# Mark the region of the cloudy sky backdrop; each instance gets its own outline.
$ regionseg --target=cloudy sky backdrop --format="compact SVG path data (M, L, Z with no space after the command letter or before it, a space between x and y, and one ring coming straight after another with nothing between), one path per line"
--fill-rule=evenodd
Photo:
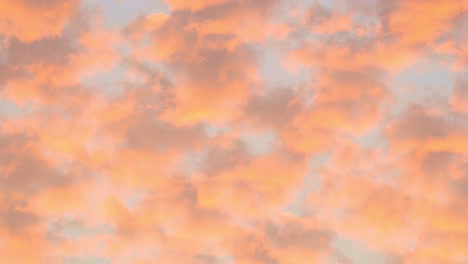
M262 263L389 264L406 263L439 264L468 263L468 0L459 0L103 0L0 0L0 262L9 264L48 263Z

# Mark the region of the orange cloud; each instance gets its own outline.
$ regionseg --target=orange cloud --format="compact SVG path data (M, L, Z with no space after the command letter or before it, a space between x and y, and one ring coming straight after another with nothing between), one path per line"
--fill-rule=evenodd
M466 133L466 128L458 123L451 122L442 116L437 116L426 111L418 106L412 106L403 118L397 120L390 125L388 130L395 148L412 149L421 149L431 151L443 151L454 152L462 154L466 154L466 147L468 140ZM461 115L458 120L463 123L466 117Z
M0 5L0 32L9 37L14 37L23 42L31 42L36 41L44 37L56 37L61 36L63 28L66 26L69 19L73 15L79 1L74 0L72 1L31 1L25 0L12 2L5 0L1 0Z
M210 0L194 1L174 0L169 0L165 2L172 8L175 9L188 9L192 11L197 11L206 8L206 7L219 5L231 1L229 0Z
M450 24L455 17L465 11L466 7L458 1L446 1L443 5L437 1L427 1L423 3L416 1L399 1L396 5L395 9L389 14L389 26L391 31L398 36L403 45L419 45L433 41L443 32L452 29Z
M350 2L221 0L188 1L172 0L152 4L136 0L128 11L105 0L97 13L91 2L52 0L7 2L0 0L0 185L0 259L10 263L114 262L121 263L311 263L343 262L466 263L468 143L466 79L464 75L464 20L466 6L457 1L354 1ZM416 60L445 66L422 81ZM343 247L343 238L358 242Z

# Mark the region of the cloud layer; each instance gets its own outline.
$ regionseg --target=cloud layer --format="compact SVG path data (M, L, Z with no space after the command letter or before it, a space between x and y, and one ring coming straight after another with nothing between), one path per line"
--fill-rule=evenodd
M126 1L0 0L0 259L6 263L458 263L468 263L468 118L467 25L468 6L464 1L408 0L345 1L225 0L147 0ZM107 15L124 14L120 19Z

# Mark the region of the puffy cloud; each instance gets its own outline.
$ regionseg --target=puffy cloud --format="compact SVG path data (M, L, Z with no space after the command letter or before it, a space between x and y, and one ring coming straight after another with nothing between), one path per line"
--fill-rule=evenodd
M186 12L176 12L166 20L160 27L154 30L152 35L156 46L146 51L154 55L155 59L163 60L176 80L173 92L175 107L166 110L162 118L177 125L190 124L205 120L220 122L225 122L225 117L236 116L239 108L248 95L248 88L256 76L256 70L253 65L255 56L252 49L245 45L239 45L231 49L226 49L226 45L233 39L229 35L213 34L204 36L189 28L193 19L191 14ZM230 98L232 102L228 104L224 103L226 98ZM192 43L198 43L195 47Z
M457 15L466 10L466 6L461 5L459 1L449 1L443 5L436 1L428 1L424 3L420 3L417 1L398 1L389 15L388 20L390 31L396 35L404 45L421 45L435 40L443 32L451 29L451 22Z
M408 111L404 114L402 118L396 120L390 124L388 130L394 147L407 149L410 148L434 151L447 151L466 154L465 148L468 139L466 135L467 128L465 124L466 116L464 115L458 116L454 114L449 117L437 115L436 113L431 113L426 109L421 108L423 107L413 105L409 107Z
M23 0L12 3L9 1L0 1L1 10L0 33L9 37L15 37L24 42L31 42L39 40L44 37L56 37L61 35L63 29L67 24L70 18L74 13L79 1L75 0L71 1L55 0L41 0L39 1Z

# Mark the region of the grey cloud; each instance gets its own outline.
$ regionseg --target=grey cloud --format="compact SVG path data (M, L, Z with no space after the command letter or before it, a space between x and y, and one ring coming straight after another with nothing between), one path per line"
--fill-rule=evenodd
M456 78L455 83L453 89L453 95L454 97L458 97L463 99L468 100L468 73L464 73L466 74L461 74Z
M455 154L448 152L428 152L425 156L421 164L421 168L426 175L431 176L440 176L444 177L449 169L449 165L456 159Z
M5 194L8 201L12 201L25 198L53 187L62 187L77 183L79 181L86 181L90 179L92 175L87 168L75 163L69 164L69 171L64 171L50 164L39 149L35 137L18 134L19 135L0 135L0 165L10 168L7 175L1 175L0 180L0 190Z
M255 124L261 127L271 127L275 128L284 126L291 122L295 114L301 110L301 105L292 102L296 97L295 91L288 89L275 89L267 92L266 96L251 96L244 108L245 116Z
M75 0L23 0L21 1L25 3L24 4L31 8L43 9L52 7L56 6L69 2L79 2Z
M63 65L68 63L69 56L78 52L77 50L73 48L68 39L61 37L48 37L29 43L23 43L15 38L10 39L8 54L8 63L12 65L22 66L32 64L42 63L56 65Z
M220 263L216 257L214 256L203 254L199 254L194 257L194 263L197 264L213 264Z
M275 7L281 2L278 0L248 0L244 1L228 1L225 3L217 5L211 5L192 14L195 21L200 21L221 19L227 16L234 14L239 14L254 13L261 17L265 18L272 14Z
M203 165L202 170L208 177L216 175L225 170L229 170L240 164L246 164L249 160L249 155L247 147L241 142L236 142L232 149L225 149L217 147L216 146L208 149Z
M11 205L6 207L8 208L0 209L0 226L4 227L10 232L15 235L23 235L26 228L32 225L40 223L40 217L32 213L22 211L17 209Z
M311 6L310 6L306 12L306 18L305 16L306 21L305 21L308 26L312 26L313 27L318 26L324 23L331 18L332 14L332 12L324 7L316 3Z
M284 248L295 247L304 248L314 250L327 250L331 241L333 237L333 233L331 231L310 229L306 229L301 225L297 223L287 223L283 225L269 224L266 225L265 230L267 237L275 247Z
M378 15L380 19L382 26L382 30L384 33L388 33L391 31L389 23L390 17L392 13L395 9L398 3L398 0L378 0L376 6L378 11Z
M449 123L445 120L443 118L429 115L422 107L415 105L409 107L408 111L399 119L394 122L394 132L395 140L426 140L432 138L440 138L448 135L449 131Z
M203 125L199 124L189 127L177 127L165 122L157 120L157 117L151 114L151 112L146 112L144 113L135 115L130 117L127 124L128 128L126 131L128 146L132 148L149 149L163 151L167 149L186 149L194 147L198 145L205 140L206 137Z

